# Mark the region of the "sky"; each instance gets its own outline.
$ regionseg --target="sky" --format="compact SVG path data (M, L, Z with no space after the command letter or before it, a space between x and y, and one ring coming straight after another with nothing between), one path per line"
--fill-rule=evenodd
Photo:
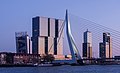
M65 10L68 9L70 13L74 14L82 18L84 18L93 21L97 23L108 27L116 30L120 31L120 11L120 0L0 0L0 52L4 52L5 51L10 52L14 52L16 51L15 36L15 32L27 31L30 36L31 36L32 24L32 18L36 16L41 16L64 19L65 15ZM71 28L76 28L76 26L75 26Z

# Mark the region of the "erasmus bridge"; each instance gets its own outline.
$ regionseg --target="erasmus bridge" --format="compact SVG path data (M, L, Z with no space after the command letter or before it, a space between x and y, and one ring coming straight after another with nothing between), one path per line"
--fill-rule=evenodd
M112 56L114 59L114 56L120 56L120 32L111 28L109 28L105 26L101 25L86 19L82 18L79 17L72 14L68 14L68 11L66 10L65 20L62 27L61 27L60 31L66 32L65 33L66 38L64 40L64 45L68 45L63 48L66 49L70 51L69 53L71 54L72 58L71 60L63 60L64 62L73 63L78 63L80 62L81 64L83 59L82 54L83 54L82 49L83 38L83 34L88 28L89 32L90 30L92 34L92 57L95 58L99 58L99 43L103 41L103 33L105 32L109 32L112 38ZM60 62L59 60L58 62ZM67 28L64 28L65 27ZM59 41L58 42L59 44Z

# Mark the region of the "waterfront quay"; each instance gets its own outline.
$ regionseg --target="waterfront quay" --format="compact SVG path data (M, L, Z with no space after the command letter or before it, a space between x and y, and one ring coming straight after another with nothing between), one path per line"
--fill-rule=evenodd
M45 63L49 64L53 64L53 66L69 65L74 65L69 63L62 61L64 62L57 63L53 62L57 60L50 60L52 61L48 60L50 61L43 60L43 58L38 54L25 54L21 53L23 54L19 53L15 53L1 52L0 55L0 67L33 67L38 66L35 64L47 64ZM120 65L120 58L118 57L114 57L116 58L108 58L104 59L98 58L84 59L82 59L82 60L85 66L86 65ZM74 66L77 65L76 63ZM80 64L79 66L81 66Z

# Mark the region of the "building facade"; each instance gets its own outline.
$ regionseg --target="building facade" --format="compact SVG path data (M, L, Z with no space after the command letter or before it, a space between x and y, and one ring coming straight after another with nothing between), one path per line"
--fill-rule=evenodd
M61 30L61 28L63 24L63 20L57 19L52 18L42 17L37 16L37 17L32 18L32 53L35 54L42 54L40 55L44 54L48 54L61 55L63 54L63 34L64 34Z
M110 33L106 32L107 33L103 33L103 43L102 43L98 46L100 46L100 57L103 58L112 58L112 42Z
M32 53L32 49L31 45L32 45L30 38L27 33L28 32L17 32L15 33L16 41L16 52L18 53L22 53L31 54Z
M12 64L31 64L32 65L37 63L41 63L41 58L39 54L32 54L18 53L4 52L0 52L0 64L5 64L9 65Z
M88 31L84 32L84 37L83 50L83 58L92 58L92 33L91 32L87 30Z
M105 48L103 43L101 43L103 42L99 43L99 55L101 58L105 57L105 49L103 48Z

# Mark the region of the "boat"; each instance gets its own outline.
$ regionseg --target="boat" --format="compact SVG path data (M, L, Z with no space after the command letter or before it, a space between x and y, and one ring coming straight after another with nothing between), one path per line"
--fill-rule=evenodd
M54 65L52 64L38 64L38 67L52 67Z

